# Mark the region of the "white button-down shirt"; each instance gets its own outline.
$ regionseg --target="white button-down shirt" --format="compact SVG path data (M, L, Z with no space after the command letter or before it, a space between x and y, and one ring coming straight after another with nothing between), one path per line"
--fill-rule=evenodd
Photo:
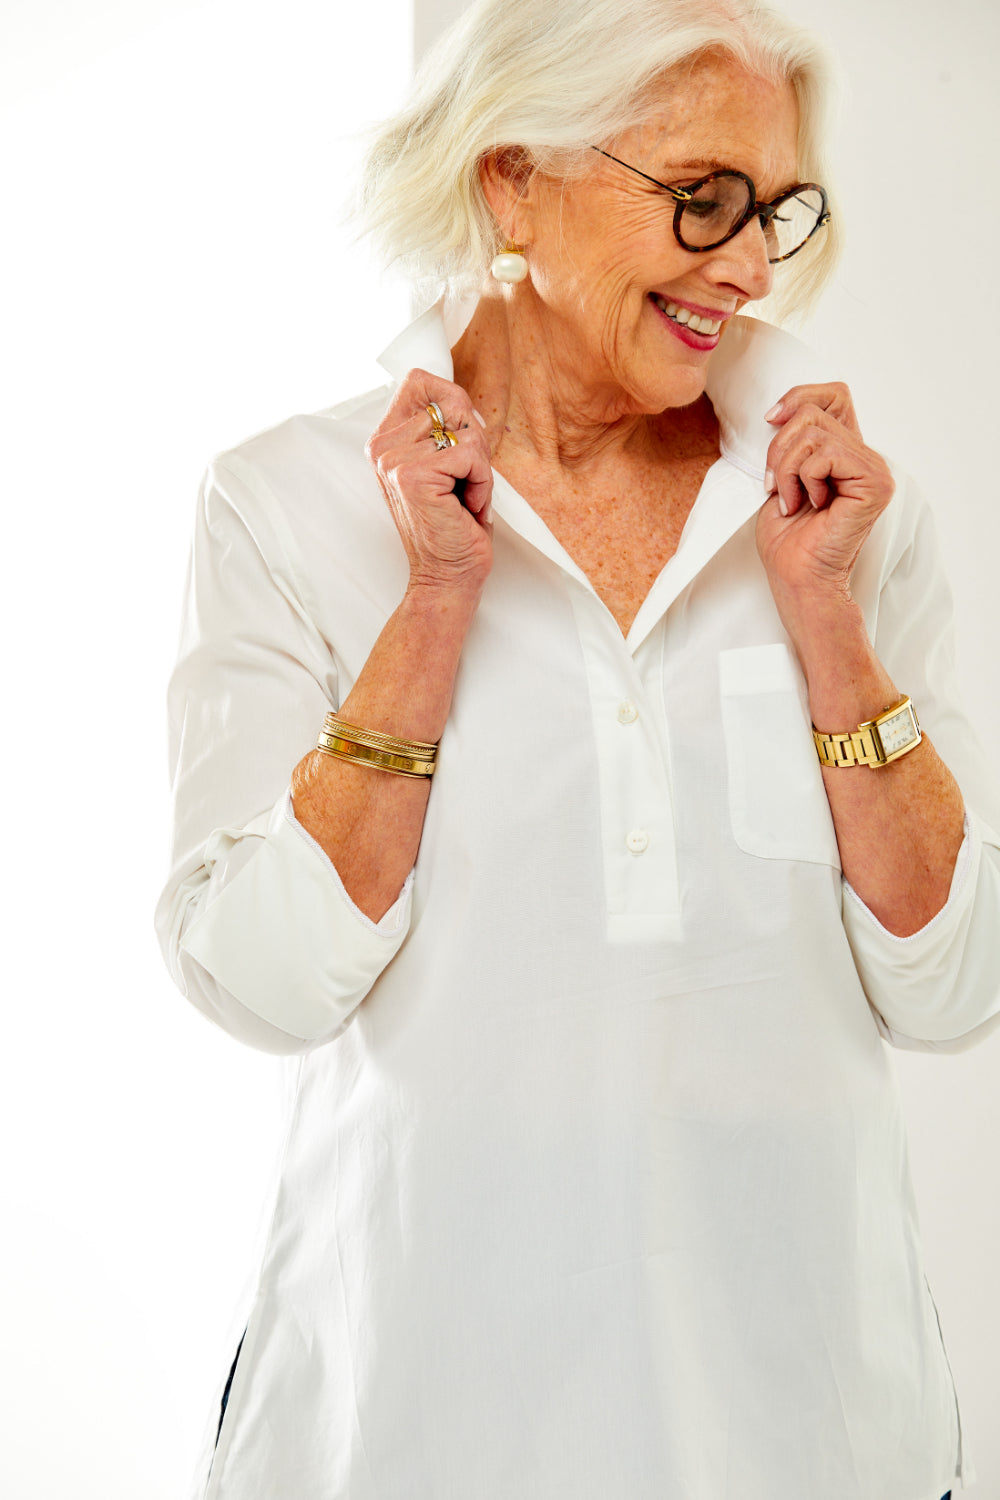
M414 874L378 925L354 908L328 859L292 817L286 783L331 708L345 698L406 585L406 559L362 450L393 388L272 429L217 460L203 488L171 718L177 797L176 864L158 914L167 960L188 998L239 1038L277 1052L300 1053L297 1092L267 1246L206 1496L219 1500L935 1500L968 1470L948 1363L922 1265L899 1103L884 1045L961 1046L998 1011L999 809L953 690L947 604L928 515L906 481L866 545L853 582L879 652L964 789L968 831L947 907L918 935L891 937L843 883L800 673L754 548L770 405L794 382L817 377L802 346L767 326L738 319L712 358L710 388L724 439L679 542L625 638L587 579L524 499L497 475L494 568L466 643ZM452 329L432 309L385 358L394 377L416 365L450 378Z

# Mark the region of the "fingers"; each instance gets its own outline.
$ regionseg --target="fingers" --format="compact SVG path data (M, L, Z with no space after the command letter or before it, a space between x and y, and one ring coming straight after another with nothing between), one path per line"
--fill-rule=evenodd
M835 482L833 476L833 455L821 445L808 452L796 466L798 482L805 499L816 510L820 510L833 499L835 492Z
M886 460L863 442L847 387L839 385L793 387L766 415L776 430L768 449L765 483L767 498L758 516L757 543L777 600L808 597L814 589L843 591L849 584L855 565L874 524L892 497L894 482Z
M493 483L490 451L482 419L477 417L468 394L459 386L417 369L406 376L366 449L410 563L410 581L453 590L481 589L492 564L491 500Z
M483 420L476 411L463 388L416 369L407 374L385 416L367 444L367 454L388 497L390 491L416 499L422 495L455 495L474 516L483 516L492 494L492 473ZM453 440L440 448L432 434L440 426Z
M368 454L384 489L418 502L423 498L456 496L472 514L478 515L489 502L492 489L492 472L488 447L480 428L460 427L457 431L450 429L455 441L439 449L432 435L430 420L426 414L416 413L406 421L387 432L377 431L368 443Z
M769 495L776 494L782 514L790 517L807 504L818 510L830 502L832 491L830 482L835 466L834 450L838 443L837 433L814 422L790 429L773 441L768 450L768 467L765 479L765 487Z
M850 400L844 387L798 387L782 401L795 397L794 408L778 419L779 430L768 449L765 485L768 495L776 494L782 514L793 517L806 504L819 511L839 497L865 503L876 512L887 504L895 488L887 465L883 457L865 445L856 425L839 420L834 410L847 410L843 403ZM821 392L831 403L825 407L799 399L799 392Z
M860 430L849 388L842 381L818 385L804 385L791 388L765 415L765 420L775 426L783 426L805 409L812 408L825 413L846 428L860 435Z
M836 500L851 501L871 509L875 515L889 502L894 490L894 482L887 464L881 456L863 445L853 434L832 432L816 424L798 430L784 446L769 448L767 473L765 480L768 496L776 494L782 515L793 516L806 505L819 512Z
M470 398L461 386L434 376L423 370L416 369L408 373L401 384L377 432L388 431L417 416L428 436L434 426L440 425L456 434L461 430L475 427L481 431L484 426L483 420L475 411ZM442 422L437 421L436 412L441 414ZM435 415L428 409L434 406Z

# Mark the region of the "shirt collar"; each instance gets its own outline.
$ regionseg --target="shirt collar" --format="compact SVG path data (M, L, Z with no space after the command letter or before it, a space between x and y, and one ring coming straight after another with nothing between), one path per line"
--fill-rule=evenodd
M819 383L824 377L817 367L817 356L805 345L785 331L756 319L742 316L731 320L710 362L706 389L719 419L722 456L755 479L764 480L767 448L776 430L764 420L764 414L795 384ZM398 381L411 369L420 368L446 381L453 379L452 348L471 319L478 298L442 299L429 308L404 330L379 357L379 364Z
M829 376L821 369L815 353L789 333L757 319L743 316L732 319L710 361L706 389L720 422L720 445L724 458L756 479L764 480L767 449L777 429L765 421L765 413L794 385L820 383Z
M397 336L378 357L378 363L398 382L412 369L422 369L439 379L453 380L454 372L451 350L470 321L479 297L463 299L442 298L431 306Z

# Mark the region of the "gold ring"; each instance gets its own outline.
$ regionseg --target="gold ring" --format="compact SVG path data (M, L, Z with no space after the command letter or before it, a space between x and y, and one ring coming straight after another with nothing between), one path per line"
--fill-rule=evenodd
M444 429L445 425L445 421L441 409L437 403L431 402L425 408L431 418L434 427L440 429Z
M440 426L436 426L432 429L431 436L435 444L435 448L439 451L458 444L457 436L451 431Z

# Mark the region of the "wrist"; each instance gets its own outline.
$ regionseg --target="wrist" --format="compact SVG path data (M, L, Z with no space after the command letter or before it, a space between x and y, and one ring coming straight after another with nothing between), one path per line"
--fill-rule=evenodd
M863 614L851 592L848 580L832 580L826 585L792 585L780 580L769 579L773 597L783 623L800 653L815 650L834 632L854 633L865 628Z
M814 727L825 732L844 731L875 718L903 697L874 651L860 607L849 597L815 600L803 612L798 629L789 631L806 679L810 712Z
M410 586L389 618L358 678L336 711L345 721L366 731L433 744L441 738L448 716L462 650L477 600L451 590ZM317 762L325 759L317 752Z
M417 580L411 577L399 607L400 614L417 629L437 634L443 632L447 634L459 633L463 639L478 608L485 580L446 585L437 582Z

